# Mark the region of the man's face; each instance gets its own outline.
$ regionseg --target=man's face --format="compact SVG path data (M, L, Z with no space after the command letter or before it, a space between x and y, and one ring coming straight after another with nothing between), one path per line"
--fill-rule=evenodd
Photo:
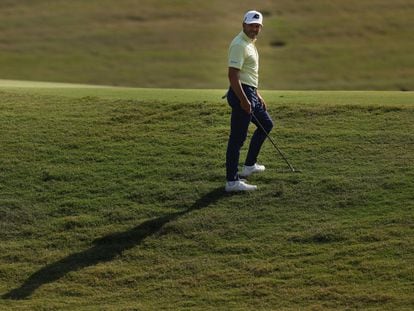
M261 30L262 26L259 24L258 23L248 24L243 23L243 30L246 35L251 39L256 39Z

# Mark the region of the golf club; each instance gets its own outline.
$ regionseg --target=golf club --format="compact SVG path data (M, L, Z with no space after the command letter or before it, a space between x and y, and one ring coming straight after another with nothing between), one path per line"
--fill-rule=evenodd
M273 140L269 135L260 122L256 117L252 111L252 115L255 120L265 134L267 138L268 138L279 154L284 160L287 164L291 172L300 172L300 171L295 169L289 162L285 156L281 151Z

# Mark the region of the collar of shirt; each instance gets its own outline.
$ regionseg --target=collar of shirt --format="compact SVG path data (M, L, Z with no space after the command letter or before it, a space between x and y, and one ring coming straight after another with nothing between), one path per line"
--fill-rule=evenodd
M255 43L257 39L252 39L247 36L244 32L245 31L241 31L241 33L240 33L242 38L246 41L248 42Z

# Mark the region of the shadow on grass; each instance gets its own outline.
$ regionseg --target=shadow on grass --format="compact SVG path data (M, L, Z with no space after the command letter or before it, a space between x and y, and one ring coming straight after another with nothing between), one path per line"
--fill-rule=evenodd
M33 274L19 287L10 291L2 296L3 299L11 299L18 300L27 298L32 295L34 291L43 285L56 281L63 277L68 273L80 270L86 267L113 260L117 256L128 250L141 244L143 240L159 232L164 225L194 210L205 208L216 202L225 195L224 188L220 187L208 193L199 199L186 210L174 213L144 222L128 231L111 234L95 240L92 247L81 252L73 254L56 262L46 266Z

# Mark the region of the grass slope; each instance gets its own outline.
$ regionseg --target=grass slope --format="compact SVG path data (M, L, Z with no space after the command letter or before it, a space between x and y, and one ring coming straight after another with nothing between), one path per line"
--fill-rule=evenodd
M232 38L240 31L242 14L253 7L265 13L265 27L257 43L261 58L261 85L265 89L339 89L414 90L414 67L412 31L414 27L414 5L412 0L332 0L295 1L285 0L258 0L253 3L244 1L128 0L75 0L69 1L23 0L17 1L3 0L0 5L0 58L1 78L6 79L49 81L146 87L221 88L227 86L227 48Z
M7 310L48 309L71 310L211 310L215 309L306 310L352 309L371 310L412 310L414 306L412 293L414 280L413 187L413 94L392 92L266 92L269 108L276 124L273 135L295 167L302 169L302 174L284 173L285 165L268 143L264 147L260 159L267 167L267 172L250 180L260 187L256 193L232 195L223 193L224 159L228 130L229 108L220 98L221 91L159 90L76 87L60 85L33 85L2 82L0 89L0 237L0 308Z

